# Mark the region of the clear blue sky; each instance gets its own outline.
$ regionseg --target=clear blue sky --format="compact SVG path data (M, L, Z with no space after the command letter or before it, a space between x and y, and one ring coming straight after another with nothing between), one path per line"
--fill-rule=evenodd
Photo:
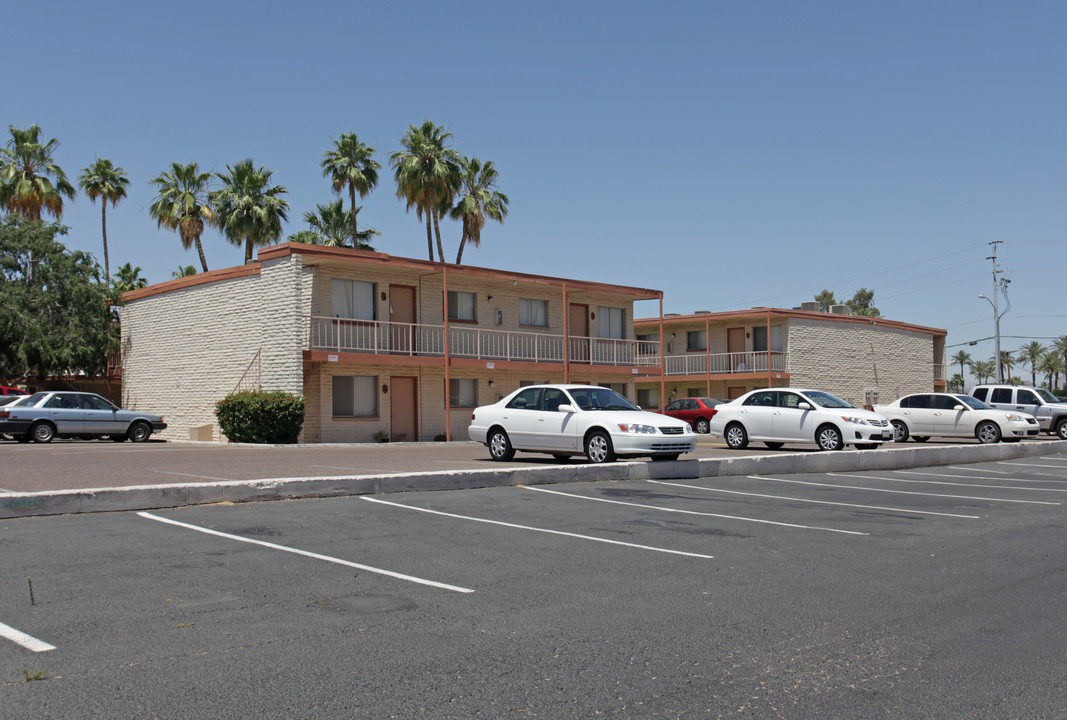
M1067 284L1067 3L1059 2L405 2L279 2L85 3L63 0L7 12L5 83L0 98L0 127L38 125L62 144L55 158L73 181L98 156L124 167L131 180L129 197L107 215L112 269L132 261L152 283L167 280L180 265L199 265L195 252L182 250L177 234L157 229L146 210L154 193L147 182L175 161L217 170L250 157L290 190L288 234L304 227L302 213L335 197L318 164L331 139L351 130L380 153L382 183L363 203L360 222L382 231L375 248L397 256L426 258L425 228L396 198L387 159L408 126L429 119L451 131L460 153L495 161L512 204L506 224L486 226L481 247L464 250L467 264L665 290L665 312L795 306L827 287L843 301L865 286L886 318L947 329L949 346L992 336L992 307L977 295L992 295L991 241L997 240L1003 275L1011 280L1010 310L1002 321L1003 348L1015 349L1032 338L1067 334L1062 295ZM99 208L81 194L65 208L66 245L102 256ZM209 228L202 239L211 269L241 264L244 254ZM461 228L449 220L443 227L447 255L454 260ZM978 359L992 357L992 341L965 348ZM639 303L637 315L656 315L656 303Z

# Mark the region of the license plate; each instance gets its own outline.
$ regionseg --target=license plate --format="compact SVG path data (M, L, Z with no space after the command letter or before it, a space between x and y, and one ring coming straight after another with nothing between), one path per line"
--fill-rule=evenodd
M886 441L894 439L893 438L893 434L889 432L883 432L882 437L882 439Z

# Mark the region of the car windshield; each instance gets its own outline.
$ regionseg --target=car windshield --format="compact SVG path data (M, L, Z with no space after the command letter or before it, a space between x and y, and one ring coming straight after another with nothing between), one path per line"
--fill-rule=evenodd
M585 410L633 411L641 409L611 389L600 387L590 387L588 388L572 388L567 390L579 408Z
M852 405L837 397L822 391L808 391L803 393L813 402L821 407L828 408L852 408Z
M1044 388L1034 388L1035 392L1044 400L1049 403L1058 403L1063 402L1060 400L1048 390Z
M955 395L954 397L964 404L974 409L982 410L989 409L994 409L984 402L973 397L965 395Z

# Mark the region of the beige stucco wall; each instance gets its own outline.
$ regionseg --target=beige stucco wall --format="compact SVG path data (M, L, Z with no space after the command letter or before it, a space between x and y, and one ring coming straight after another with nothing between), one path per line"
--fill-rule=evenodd
M262 388L303 394L303 369L302 350L307 310L303 298L310 297L311 272L302 268L299 256L262 263L261 273L179 289L129 302L122 310L123 406L162 414L169 426L160 436L169 439L188 439L191 427L212 423L216 441L220 436L214 413L215 403L233 391L257 352L261 350Z
M850 401L857 406L864 405L867 391L877 392L881 402L891 401L903 393L932 390L934 374L934 340L931 334L883 326L876 323L846 323L811 319L791 318L789 322L788 363L792 386L823 389Z

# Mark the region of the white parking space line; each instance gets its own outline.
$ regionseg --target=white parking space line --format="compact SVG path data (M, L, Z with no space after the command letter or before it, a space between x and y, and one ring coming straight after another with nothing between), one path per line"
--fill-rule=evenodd
M984 480L996 479L1006 483L1047 483L1051 481L1047 480L1040 480L1021 478L1008 477L996 478L990 478L927 472L896 470L897 473L910 475L940 477L944 478ZM996 487L1004 489L1015 489L1033 491L1060 492L1067 492L1067 489L1051 488L1036 488L993 486L979 486L975 485L974 487Z
M947 469L963 470L973 472L980 472L998 474L1011 474L1012 471L997 470L982 468L976 468L968 466L947 466Z
M751 479L815 486L843 489L856 490L933 497L949 498L959 500L972 500L994 502L1049 505L1062 505L1058 502L1054 502L1019 500L946 494L929 493L878 488L849 485L840 485L808 481L793 480L768 476L749 475Z
M1017 462L997 461L999 465L1019 466L1029 468L1045 468L1052 469L1067 470L1067 465L1046 464Z
M34 652L43 652L55 649L55 646L40 640L0 622L0 636Z
M958 487L973 487L973 488L1039 492L1067 492L1067 490L1057 489L1022 487L1006 487L1002 485L988 485L980 484L931 480L914 480L903 478L885 477L866 475L855 475L843 473L828 473L829 476L836 477L871 479L876 479L894 482L935 485L944 485ZM903 471L894 471L903 474L922 474ZM950 477L943 475L933 475L937 477Z
M713 559L714 556L709 555L643 545L579 534L511 523L468 516L406 505L363 495L359 499L410 510L458 519L506 527L550 534L650 551L704 559Z
M801 502L864 509L898 512L911 515L916 514L921 514L966 519L981 519L982 516L960 514L889 507L809 499L729 490L662 481L647 480L651 483L716 493L721 493L771 499L785 500L792 502Z
M473 589L457 586L399 573L320 554L263 541L226 533L157 516L147 512L138 512L137 515L145 518L199 532L241 542L248 543L345 566L406 581L461 593L473 593Z
M587 500L666 512L711 517L779 526L784 527L832 532L855 535L868 535L870 533L823 527L796 524L746 517L698 511L684 510L631 502L591 497L547 489L542 487L518 486L524 489L539 492Z

